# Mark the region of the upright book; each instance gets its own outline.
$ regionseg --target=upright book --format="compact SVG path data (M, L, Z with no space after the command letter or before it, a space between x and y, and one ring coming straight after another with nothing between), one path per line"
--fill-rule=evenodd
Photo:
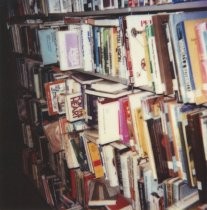
M56 35L57 43L57 49L60 67L61 70L64 71L74 69L81 69L83 68L82 53L81 40L80 31L76 30L67 30L65 31L57 31Z

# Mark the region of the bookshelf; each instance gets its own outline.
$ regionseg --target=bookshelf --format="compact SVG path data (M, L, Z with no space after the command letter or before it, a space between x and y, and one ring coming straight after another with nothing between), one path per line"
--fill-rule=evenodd
M18 13L10 6L8 10L8 29L13 57L13 61L16 65L19 94L17 98L17 106L23 141L22 158L24 174L30 178L52 209L62 210L75 209L113 209L125 207L132 210L141 209L168 209L189 208L196 205L200 208L207 202L207 168L206 163L207 151L205 142L207 129L206 125L207 119L206 65L207 53L200 41L206 44L207 8L207 1L195 1L150 5L89 11L84 11L83 4L87 8L91 6L90 1L67 1L74 5L68 8L68 12L55 11L55 7L49 9L46 1L41 1L41 6L37 8L37 2L32 6L23 0L18 2ZM117 204L116 200L123 201L123 206ZM112 7L113 3L122 1L108 1ZM107 1L99 1L104 3L106 8ZM124 1L129 4L135 1Z

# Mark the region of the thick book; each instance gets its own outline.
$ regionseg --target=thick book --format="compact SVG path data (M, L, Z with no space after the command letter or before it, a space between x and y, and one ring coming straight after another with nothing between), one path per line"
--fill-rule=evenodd
M45 65L50 64L57 63L57 53L56 48L57 50L56 41L56 30L52 28L46 28L48 29L44 29L38 30L38 35L39 39L40 47L43 63Z
M117 196L119 193L119 187L111 187L108 182L108 181L103 178L102 179L98 178L100 179L96 179L90 180L89 185L89 200L88 205L91 206L101 206L110 205L114 205L116 204Z
M80 31L73 29L75 30L57 31L56 35L57 45L57 52L59 60L60 68L63 71L75 69L81 69L83 68L83 64L82 57L83 59L82 53L81 38Z

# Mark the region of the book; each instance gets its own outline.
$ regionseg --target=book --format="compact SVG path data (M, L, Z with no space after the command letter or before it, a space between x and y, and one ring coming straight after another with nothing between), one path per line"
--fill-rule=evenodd
M128 88L120 90L119 90L112 92L107 92L93 89L89 87L88 86L85 90L85 94L92 95L99 97L109 98L116 99L126 96L127 96L127 95L132 93L132 90L128 89ZM139 90L134 90L134 92L139 92Z
M130 201L121 194L118 194L117 197L116 204L114 205L107 205L105 206L107 210L131 210L133 209L131 204Z
M64 100L61 99L64 99L64 94L65 96L66 90L65 81L63 80L56 80L54 81L53 81L45 83L44 84L45 91L47 104L48 106L48 114L51 115L61 114L65 113L65 107Z
M47 0L48 9L48 13L60 13L61 12L60 1L58 0L51 0L53 1Z
M89 85L96 82L102 81L103 79L98 77L94 75L90 75L83 72L75 72L73 73L72 73L71 77L78 82L83 85L89 84L87 85Z
M82 69L83 67L82 55L82 51L81 40L80 31L73 29L74 30L59 31L58 30L56 34L57 46L57 52L59 60L60 68L63 71L75 69Z
M68 94L65 97L65 105L66 113L66 117L69 122L72 122L80 120L84 118L83 113L83 108L82 93L78 92L80 93Z
M111 101L105 102L100 100L97 102L98 122L98 130L99 136L98 143L100 144L104 144L119 140L120 139L119 132L119 104L118 100Z
M48 140L51 147L52 152L55 153L60 152L62 149L61 143L61 139L59 123L58 121L53 121L55 122L50 122L44 125L43 124L43 129L46 136Z
M38 30L38 34L40 46L41 54L44 66L45 65L57 63L57 53L56 48L57 50L56 39L56 30L52 28L46 28L48 29L44 29Z
M92 142L88 142L88 147L92 163L94 171L94 174L96 178L104 177L104 171L102 163L101 157L98 146L96 143Z
M129 46L129 56L126 58L130 57L131 61L131 67L129 66L126 67L129 68L129 73L130 77L132 74L132 79L135 87L142 86L148 86L148 81L147 74L145 70L145 49L143 45L144 43L143 36L142 34L145 28L148 24L151 24L152 20L151 15L129 15L125 17L124 16L126 23L126 25L125 25L128 38Z
M188 46L186 39L186 32L184 27L183 22L179 22L176 27L177 29L178 43L179 47L178 49L179 57L181 58L180 61L181 65L180 66L181 68L177 71L181 71L180 76L181 83L183 84L183 87L181 88L183 101L184 103L188 102L190 103L194 103L195 101L195 85L194 78L192 73L192 69L190 61Z
M107 180L99 178L100 179L94 179L89 182L89 200L88 205L91 206L99 206L112 205L116 204L117 196L119 192L119 188L117 187L111 187L109 184Z
M189 113L187 116L188 124L190 128L190 135L188 135L188 140L190 141L192 150L192 154L194 159L194 164L197 181L197 184L199 196L199 200L201 203L205 203L207 202L206 191L207 190L205 186L206 186L207 181L206 174L207 171L206 166L206 162L204 148L202 137L201 127L200 122L200 115L202 115L202 110L199 110L201 111ZM196 142L195 140L196 138Z
M90 87L95 90L100 91L111 93L125 89L127 89L127 85L122 84L120 83L107 80L103 80L92 84L91 85Z
M151 67L152 81L154 92L157 94L163 94L163 92L164 92L162 83L161 78L159 63L158 59L157 44L155 40L154 29L154 25L152 24L148 24L145 29L146 33L147 40L147 44L149 53L149 58Z
M106 172L106 176L109 181L110 186L115 187L113 186L117 186L119 185L117 171L115 164L115 158L114 147L110 145L106 145L102 147L103 156Z
M81 24L81 37L82 47L83 65L83 70L89 72L93 72L94 68L94 61L93 42L93 35L92 26L88 24Z
M130 122L131 122L131 118L129 110L129 100L128 96L124 96L126 97L121 97L119 100L119 128L120 140L121 140L123 144L125 144L129 145L130 143L130 139L133 139L133 129Z

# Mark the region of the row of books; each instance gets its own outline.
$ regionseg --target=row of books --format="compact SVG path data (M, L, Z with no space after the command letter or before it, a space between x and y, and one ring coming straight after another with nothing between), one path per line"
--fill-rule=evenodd
M20 0L16 2L11 2L8 8L8 13L11 17L15 15L20 16L27 15L42 14L47 15L51 13L61 13L74 12L95 11L99 10L116 9L121 8L134 7L147 6L160 4L175 3L184 2L184 0L158 0L154 1L150 0L106 0L108 1L102 0L85 0L87 1L79 0L36 0L32 1ZM13 9L15 6L15 10Z
M131 84L136 87L144 87L153 91L157 94L176 94L179 102L201 104L206 103L207 98L206 93L206 72L205 68L206 58L206 50L204 46L206 45L206 11L198 12L185 12L165 14L147 15L137 15L123 16L117 19L98 20L88 19L84 20L85 23L71 24L71 18L67 23L57 27L51 26L38 29L38 36L43 65L58 65L61 71L80 69L86 72L99 73L103 75L115 76L126 80L128 84ZM18 42L21 41L15 35L20 37L21 31L18 36L15 29L22 29L21 25L10 25L13 36L14 46L19 46Z
M205 174L206 170L204 170L206 149L205 148L205 128L206 108L201 108L194 105L183 105L178 103L172 98L166 99L162 96L142 91L131 94L127 92L127 96L107 98L101 97L96 92L95 88L100 91L98 87L102 87L105 92L107 87L103 86L103 81L96 82L86 86L84 90L86 92L81 92L81 88L76 92L67 93L62 89L57 86L58 82L64 86L66 81L61 80L57 80L53 82L49 82L51 93L46 91L55 97L49 97L47 93L48 115L53 116L57 116L58 119L46 123L42 123L43 129L52 147L52 151L56 153L64 150L65 154L70 156L67 163L69 168L79 167L77 160L71 163L71 151L72 145L66 145L62 149L62 138L57 138L59 123L60 120L59 113L65 117L63 128L67 128L66 133L73 131L70 128L75 121L82 122L79 127L79 131L84 130L84 134L94 145L101 145L110 144L115 141L119 141L123 144L138 152L139 156L147 155L149 159L153 180L154 179L161 183L167 179L178 175L183 180L191 187L198 187L197 183L201 184L199 191L200 200L205 202L205 193L206 187ZM65 98L63 106L67 107L64 112L57 112L57 99L59 94ZM64 134L64 138L68 142L75 137L73 133L72 138ZM86 91L94 88L93 94ZM47 130L51 130L52 133L47 134ZM80 159L79 164L85 162ZM111 82L108 86L113 87ZM91 130L88 126L95 128ZM86 125L82 120L87 121ZM202 169L200 167L203 160ZM102 84L97 87L98 83ZM195 143L195 135L197 140ZM200 142L198 145L198 137ZM104 174L102 170L102 177Z
M152 209L152 206L157 205L155 206L161 205L164 209L180 201L184 207L190 205L198 200L198 194L196 188L192 188L182 179L176 176L165 180L159 184L153 177L152 171L147 157L142 158L125 145L115 142L100 147L95 143L92 142L87 132L79 133L75 138L74 134L61 133L63 138L58 142L52 138L55 136L55 134L57 139L57 130L53 125L55 123L49 123L51 131L45 130L49 137L45 138L39 138L39 143L42 145L40 151L43 156L39 155L39 158L45 162L50 162L49 165L55 167L53 168L65 184L63 189L65 189L64 193L69 191L69 195L68 199L74 200L86 208L88 206L105 206L109 209L115 209L117 208L112 206L115 205L119 196L123 196L121 200L127 199L126 205L131 209ZM101 186L106 183L107 189L113 189L114 194L110 191L112 196L104 195L104 199L92 185L99 185L101 180ZM24 161L28 164L27 167L37 167L35 163L31 164L30 159L34 160L35 154L30 148L31 157L24 157ZM48 191L47 192L47 200L50 205L53 205L50 196L48 200ZM30 173L34 173L36 171L31 169ZM187 200L185 202L181 202L183 198ZM92 161L90 169L89 164L89 161ZM61 169L56 169L58 164ZM47 176L42 174L41 178ZM131 181L128 177L134 178ZM60 141L65 141L61 145ZM83 191L82 186L86 186ZM66 164L62 164L63 160ZM58 123L55 124L58 128ZM86 167L86 162L89 166ZM86 151L90 152L88 155ZM58 193L62 196L61 192ZM58 160L53 160L58 158ZM63 171L63 166L65 167Z

